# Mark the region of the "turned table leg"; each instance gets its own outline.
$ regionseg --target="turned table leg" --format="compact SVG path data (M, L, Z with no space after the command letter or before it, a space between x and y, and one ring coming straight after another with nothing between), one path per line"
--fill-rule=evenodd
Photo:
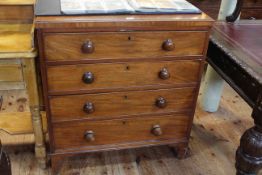
M41 168L46 168L46 154L45 141L43 132L42 119L40 112L39 106L31 106L30 108L32 117L33 129L34 129L35 141L35 155Z
M237 175L256 175L262 167L262 94L261 94L253 111L252 116L253 117L255 122L255 126L251 129L247 130L241 138L240 145L236 153L236 163Z
M26 84L27 94L28 92L30 110L32 118L32 122L35 138L35 155L39 163L39 164L42 168L46 168L46 151L44 135L43 128L42 118L40 113L39 100L39 95L38 91L37 82L36 72L34 59L33 57L31 58L25 58L21 61L23 61L23 71L24 77Z
M180 143L180 144L169 145L169 146L172 150L174 154L177 159L185 159L191 156L191 151L188 145L188 142L184 143Z

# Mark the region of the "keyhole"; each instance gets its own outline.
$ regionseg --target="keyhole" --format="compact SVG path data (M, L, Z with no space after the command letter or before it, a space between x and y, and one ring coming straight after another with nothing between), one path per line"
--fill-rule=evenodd
M131 36L130 37L129 35L128 40L131 41Z
M125 94L124 99L128 99L128 96L126 95Z
M128 66L126 66L126 70L129 70L131 68Z

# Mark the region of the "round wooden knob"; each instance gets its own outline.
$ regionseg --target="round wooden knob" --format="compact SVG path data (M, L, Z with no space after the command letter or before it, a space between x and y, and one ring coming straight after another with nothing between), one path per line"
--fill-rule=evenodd
M88 142L95 141L95 135L93 131L86 131L84 136L85 138Z
M89 102L88 102L84 105L83 110L83 111L87 113L88 114L90 114L94 112L95 110L93 103Z
M167 51L171 51L174 50L175 46L172 40L173 39L168 39L165 41L164 42L162 46L163 49Z
M88 54L89 54L93 53L95 49L94 45L92 41L89 40L85 42L82 46L82 52Z
M167 101L164 99L166 98L160 97L156 99L156 106L160 108L165 108L167 105Z
M161 69L161 71L159 73L159 77L164 80L165 80L170 78L170 74L167 68L165 68Z
M161 127L159 126L161 125L154 125L152 128L151 133L155 135L155 136L159 136L163 134L162 131Z
M94 79L94 76L92 72L85 72L82 78L83 82L87 84L89 84L93 83Z

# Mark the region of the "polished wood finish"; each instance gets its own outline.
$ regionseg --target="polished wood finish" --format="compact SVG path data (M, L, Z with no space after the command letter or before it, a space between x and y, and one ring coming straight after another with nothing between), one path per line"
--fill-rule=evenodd
M88 40L84 42L81 49L84 54L92 54L94 52L95 48L94 43L92 41Z
M66 93L70 93L78 91L86 91L106 89L116 89L130 87L137 87L158 85L165 86L195 85L198 81L198 75L200 71L201 67L201 60L193 60L195 61L188 60L180 61L165 61L143 62L125 62L119 63L87 64L82 64L59 66L51 66L47 68L48 89L51 94L55 94L60 92ZM163 77L169 75L164 75L167 70L170 77ZM88 79L89 79L87 84L87 80L83 80L83 76ZM187 70L189 71L182 71Z
M5 60L0 59L0 83L6 82L4 83L11 82L22 82L23 80L22 67L21 60L18 59L10 60L7 59Z
M211 42L208 53L208 61L213 67L236 91L253 109L252 116L254 120L255 126L247 130L241 138L240 145L236 153L236 161L237 175L244 175L257 174L262 167L262 155L261 151L262 139L262 124L261 120L262 112L261 108L262 104L262 53L260 47L262 41L261 37L262 32L261 28L262 24L260 21L241 21L234 24L224 23L218 23L216 24L212 33Z
M262 19L262 0L243 0L243 6L241 12L241 19ZM218 16L221 3L221 0L187 0L199 8L204 12L210 16L214 19L217 19Z
M107 120L97 121L84 121L66 122L54 124L54 146L58 151L62 149L70 149L67 151L73 151L80 147L85 147L85 151L91 151L95 149L102 149L112 147L117 147L122 145L129 144L133 145L137 142L145 142L141 144L147 144L147 142L151 142L151 145L155 144L159 144L159 142L171 139L175 139L179 140L185 139L186 133L188 128L188 124L187 124L190 119L190 117L186 115L159 115L155 117L151 117L143 118L143 117L128 119ZM160 126L163 134L159 134L159 131L151 131L157 129L155 125L159 125ZM86 140L86 132L89 132L88 140ZM91 137L95 137L95 139L91 139ZM93 147L97 145L97 148Z
M175 89L164 89L158 90L140 91L118 92L104 93L79 95L59 96L50 98L50 109L52 117L52 121L58 121L78 119L107 119L132 115L136 115L158 113L168 113L172 112L179 111L191 110L193 106L193 100L196 88L182 88L178 89L174 88ZM165 105L160 98L160 97L165 98Z
M42 74L49 127L51 159L53 171L56 174L64 157L86 152L132 148L154 145L181 144L181 152L187 150L182 148L187 146L202 71L209 37L209 31L213 21L205 14L178 14L174 15L109 15L91 16L37 16L36 21Z
M32 40L34 29L34 27L32 23L24 23L26 24L19 22L15 23L11 21L3 23L2 24L0 20L0 50L1 56L0 54L0 59L4 58L4 59L12 57L9 55L12 54L13 58L26 57L30 57L34 56L34 53L31 53L34 51L33 47Z
M218 17L220 7L221 3L221 0L187 0L191 3L197 7L208 15L214 19L217 19Z
M76 34L72 33L50 34L45 35L44 40L45 54L47 61L62 61L85 60L111 59L118 58L124 59L133 58L143 58L179 56L202 56L204 53L205 43L207 36L207 32L202 31L198 32L183 31L179 32L156 32L117 32L119 33L109 32L90 33L84 34L80 33ZM86 40L89 40L88 44Z
M185 14L168 15L162 14L164 15L102 15L70 16L38 16L36 19L36 28L48 29L50 31L62 32L71 31L97 31L98 28L100 32L101 31L130 31L135 30L140 31L173 30L178 30L182 31L187 30L208 30L213 20L204 13L200 14L191 14L183 15ZM117 23L114 22L117 21Z
M262 19L262 0L244 0L244 2L241 12L241 19Z
M29 22L33 22L33 18L34 14L33 5L1 5L0 3L0 21L16 21Z

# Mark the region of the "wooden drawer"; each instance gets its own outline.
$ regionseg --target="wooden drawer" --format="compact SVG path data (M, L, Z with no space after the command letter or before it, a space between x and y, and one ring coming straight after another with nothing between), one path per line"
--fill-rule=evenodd
M53 131L55 150L64 149L71 149L84 147L85 151L93 150L97 150L101 147L106 146L106 149L115 148L126 145L130 146L134 144L142 146L141 143L145 145L151 145L171 139L176 139L178 140L185 139L188 127L188 124L190 120L189 116L180 114L182 115L167 115L163 116L139 118L125 119L108 120L100 121L82 121L68 122L53 124ZM161 135L160 130L162 133Z
M74 65L56 66L48 67L47 71L48 73L48 90L52 93L58 93L74 91L94 90L109 89L115 89L129 87L149 86L158 85L176 85L195 84L198 82L201 65L201 61L197 60L193 61L176 61L146 62L137 62L105 64L86 64Z
M23 77L21 61L18 59L8 59L4 60L0 60L0 82L21 82L23 81Z
M34 13L34 9L33 11L34 5L0 5L0 21L20 21L31 22L33 21Z
M93 60L102 59L116 59L139 58L151 58L169 56L184 56L189 55L196 56L203 55L207 38L207 32L175 31L171 32L123 32L115 33L111 32L89 33L79 33L45 34L44 40L45 54L47 61ZM84 46L86 53L82 51ZM170 42L167 42L168 38Z
M50 97L50 105L52 120L55 122L64 120L81 119L85 118L88 119L98 119L122 117L122 116L133 115L147 114L156 113L171 112L185 110L192 110L193 106L193 102L194 96L196 92L196 88L181 88L177 89L164 89L160 90L138 91L121 92L78 95L61 96L55 97Z

